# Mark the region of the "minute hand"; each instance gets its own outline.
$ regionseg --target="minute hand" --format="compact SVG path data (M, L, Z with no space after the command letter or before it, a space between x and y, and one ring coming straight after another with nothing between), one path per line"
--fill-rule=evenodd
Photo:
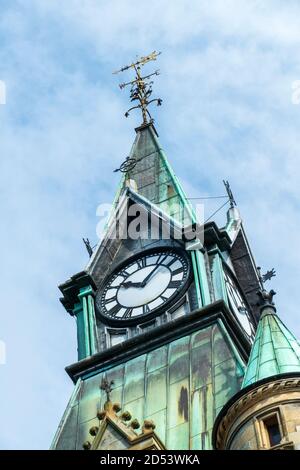
M153 273L161 266L161 263L160 263L158 264L157 264L153 270L148 274L141 284L142 288L143 287L147 284L148 280L152 277Z

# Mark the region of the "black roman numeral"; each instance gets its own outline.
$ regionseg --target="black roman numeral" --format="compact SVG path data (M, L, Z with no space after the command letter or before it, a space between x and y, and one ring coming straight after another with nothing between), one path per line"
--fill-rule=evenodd
M169 299L161 295L160 297L164 302L168 300Z
M129 318L131 317L133 309L132 308L128 308L125 310L125 314L124 312L123 317L124 319Z
M115 296L105 301L106 304L113 303L111 302L117 301L117 296Z
M177 280L179 281L170 281L169 286L168 284L168 288L179 288L181 285L181 281Z
M121 272L118 274L124 278L126 278L130 275L129 274L126 270Z
M184 269L185 268L181 267L179 268L174 271L172 271L172 276L175 275L182 273Z
M112 309L108 311L108 314L111 316L116 316L117 314L121 308L122 307L118 304L116 304Z
M170 267L176 260L177 262L177 258L174 258L165 266Z
M136 261L137 266L138 264L138 269L141 269L145 267L146 266L146 262L145 258L142 258Z
M150 309L148 305L143 305L143 314L149 313L150 311Z
M161 254L158 259L156 264L158 265L162 265L167 258L168 256L169 255Z

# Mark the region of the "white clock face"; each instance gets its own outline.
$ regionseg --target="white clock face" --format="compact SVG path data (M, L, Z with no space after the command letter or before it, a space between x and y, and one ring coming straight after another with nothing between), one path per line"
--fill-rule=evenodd
M228 301L230 306L241 325L250 338L253 334L253 328L249 318L249 313L242 295L232 276L231 276L227 270L224 270L226 290L227 290Z
M96 304L100 313L109 319L122 322L139 320L163 309L172 302L175 297L186 288L189 277L189 262L186 256L180 252L165 249L148 252L138 257L135 257L124 266L110 276L101 290L97 292L96 299Z

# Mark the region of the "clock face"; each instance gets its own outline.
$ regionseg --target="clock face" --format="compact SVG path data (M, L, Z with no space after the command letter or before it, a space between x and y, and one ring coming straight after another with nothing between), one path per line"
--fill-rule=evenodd
M229 271L225 269L224 272L225 278L225 282L229 304L233 312L246 333L249 337L253 337L254 331L253 326L250 320L249 312L240 289L237 285Z
M150 316L155 315L166 309L178 296L184 292L187 287L189 279L190 267L188 258L185 253L174 250L162 249L158 250L146 252L129 260L118 269L107 279L102 287L96 294L96 304L98 312L107 319L114 323L130 323L142 321Z

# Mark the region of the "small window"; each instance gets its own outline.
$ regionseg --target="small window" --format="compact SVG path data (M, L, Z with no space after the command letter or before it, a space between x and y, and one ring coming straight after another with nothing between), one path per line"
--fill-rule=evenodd
M175 319L185 315L186 311L185 313L185 305L180 306L177 310L175 310L170 313L171 317L171 319Z
M156 320L139 325L138 328L140 333L144 333L153 329L156 325Z
M279 422L277 413L275 413L263 419L262 422L264 428L264 432L266 439L266 443L268 447L273 447L280 444L282 437Z
M169 320L173 320L185 315L187 311L187 299L185 294L173 307L172 307L168 310L168 314Z
M126 336L125 334L121 334L117 333L119 334L111 334L110 337L111 346L117 345L118 344L126 340Z
M127 339L127 331L125 330L119 330L107 329L107 333L106 331L107 337L107 346L110 347L114 346L120 343L121 343Z

